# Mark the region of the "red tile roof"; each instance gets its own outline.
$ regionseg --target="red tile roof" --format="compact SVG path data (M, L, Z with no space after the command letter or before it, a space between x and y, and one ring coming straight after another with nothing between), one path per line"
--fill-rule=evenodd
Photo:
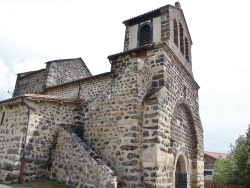
M1 104L8 102L11 102L15 100L23 98L27 98L31 100L49 101L65 102L70 103L80 103L84 101L84 99L82 98L72 98L56 96L47 95L37 94L24 94L17 96L13 98L2 101L0 101L0 105Z
M80 103L84 101L84 99L76 98L61 97L59 96L46 95L38 94L23 94L22 96L26 97L30 99L34 99L37 100L41 99L42 100L49 100L58 101L67 102Z
M204 155L205 155L212 158L216 159L220 157L224 159L230 154L226 153L222 153L212 152L204 151Z

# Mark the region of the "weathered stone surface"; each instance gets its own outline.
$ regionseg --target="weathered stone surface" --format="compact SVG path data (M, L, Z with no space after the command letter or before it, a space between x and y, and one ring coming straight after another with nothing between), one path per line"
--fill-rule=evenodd
M143 24L139 23L140 19L125 22L126 26L124 48L125 52L108 57L112 67L110 72L91 77L90 73L82 61L74 59L48 62L46 68L38 71L19 74L16 85L14 95L30 92L39 93L57 97L84 98L84 103L80 104L69 103L48 97L46 100L36 99L26 99L0 103L0 120L5 115L0 131L0 162L1 168L0 177L4 181L10 171L9 179L13 179L24 152L25 155L25 179L32 180L50 176L56 179L65 181L69 184L80 187L97 187L97 179L101 188L116 186L117 181L125 187L174 187L174 174L177 169L177 162L183 164L187 173L188 187L203 187L203 132L199 115L198 92L199 87L193 77L191 55L191 40L182 11L172 6L165 6L145 15L143 19L154 15L152 19L143 20ZM152 43L137 48L140 43L140 27L147 23L153 30ZM174 40L179 37L185 39L185 45L181 44L181 40ZM174 22L177 22L177 37L175 32ZM182 32L178 33L182 28Z
M137 176L122 176L121 179L130 181L135 182L139 179L138 178Z
M7 154L17 154L18 150L17 152L17 149L10 148L8 149L7 150Z
M9 171L13 171L14 167L14 165L6 162L4 162L3 165L2 169Z
M5 179L5 181L9 182L10 180L10 182L15 181L17 180L19 176L14 174L8 173Z
M133 161L123 162L122 165L125 166L133 166L137 164L137 160L131 160Z
M56 179L62 179L66 180L70 173L70 178L67 183L75 186L84 187L86 186L91 187L97 187L98 184L100 188L101 187L116 187L117 183L116 178L116 173L109 168L100 158L95 152L90 149L90 147L85 144L75 133L71 133L65 128L60 128L57 142L56 147L52 154L53 165L51 169L52 173L52 177Z

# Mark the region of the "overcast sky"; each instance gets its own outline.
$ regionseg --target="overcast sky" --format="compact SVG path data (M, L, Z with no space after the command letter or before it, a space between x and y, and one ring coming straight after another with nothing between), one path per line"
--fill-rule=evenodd
M110 64L106 56L123 51L125 28L122 21L168 4L174 5L175 1L171 0L93 0L89 1L77 0L0 0L0 100L12 97L7 91L13 92L17 73L44 68L47 61L58 59L81 57L94 75L110 71ZM250 28L249 23L250 13L249 8L250 2L246 0L235 1L231 0L180 0L193 42L192 50L193 70L195 79L201 87L199 91L200 113L204 131L205 151L228 152L230 143L234 143L240 134L244 134L250 121L250 65L249 61L250 47Z

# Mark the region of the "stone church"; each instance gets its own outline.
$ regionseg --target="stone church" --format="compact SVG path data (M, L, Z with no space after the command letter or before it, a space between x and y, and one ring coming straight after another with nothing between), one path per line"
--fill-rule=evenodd
M29 181L45 178L51 178L81 188L97 188L126 187L139 188L204 187L203 173L204 169L203 138L203 130L199 114L198 85L193 77L191 49L192 41L180 3L176 2L175 6L167 5L124 21L125 31L124 51L107 57L112 69L108 72L93 76L81 58L57 60L47 62L44 69L21 73L17 77L13 98L0 102L0 180L7 183Z

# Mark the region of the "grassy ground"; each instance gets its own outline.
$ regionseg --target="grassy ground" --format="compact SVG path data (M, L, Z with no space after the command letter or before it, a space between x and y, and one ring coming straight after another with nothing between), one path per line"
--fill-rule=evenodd
M38 180L40 181L29 182L25 182L22 184L0 184L0 188L13 188L11 187L16 188L73 188L74 186L65 185L65 184L59 182L48 180Z

